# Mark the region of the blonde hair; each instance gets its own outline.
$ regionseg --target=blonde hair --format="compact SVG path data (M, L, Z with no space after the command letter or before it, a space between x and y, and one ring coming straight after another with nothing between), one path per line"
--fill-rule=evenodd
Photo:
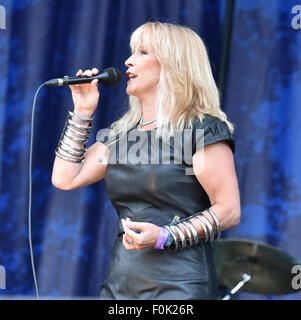
M168 138L173 135L174 129L181 130L188 127L192 127L194 118L198 117L201 122L205 114L212 115L226 122L231 132L234 130L233 125L227 120L227 116L220 108L220 104L219 93L213 77L206 48L201 38L190 28L169 23L153 22L148 22L136 29L131 36L130 45L132 52L136 50L141 44L151 47L161 67L159 89L157 99L157 135L161 135L163 139ZM142 113L142 108L141 101L136 96L129 96L130 109L118 120L110 126L116 132L124 133L130 128L134 127L140 120Z

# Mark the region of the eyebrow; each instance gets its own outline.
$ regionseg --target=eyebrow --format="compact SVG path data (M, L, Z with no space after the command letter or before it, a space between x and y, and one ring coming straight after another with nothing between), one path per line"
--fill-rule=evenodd
M138 47L136 47L136 49L133 48L132 52L136 51L134 50L139 50L143 48L144 49L149 50L147 51L151 51L152 50L145 45L143 44Z

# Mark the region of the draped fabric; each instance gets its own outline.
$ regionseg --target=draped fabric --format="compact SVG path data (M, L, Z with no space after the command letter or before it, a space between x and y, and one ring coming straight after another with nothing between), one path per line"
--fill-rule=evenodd
M299 141L300 133L301 113L299 105L301 96L301 59L300 55L301 35L301 30L295 30L292 26L292 19L297 15L292 13L292 9L299 1L255 1L249 2L238 0L235 5L233 27L225 101L224 108L231 120L236 126L235 136L236 142L236 166L239 179L242 207L242 216L240 225L226 232L227 237L244 238L256 240L273 245L296 257L300 260L301 256L300 240L301 206L301 164L299 157L301 150L301 145ZM259 296L256 298L301 299L301 293L278 297L267 297ZM247 298L254 298L254 295L242 294Z
M74 75L78 69L116 67L124 74L126 69L124 62L129 55L129 35L140 25L148 21L167 21L189 26L201 36L207 46L215 77L217 79L225 23L226 1L220 0L56 0L4 0L0 4L6 11L5 29L0 29L0 247L0 264L6 269L6 290L0 290L0 295L35 295L28 241L28 174L32 105L34 94L40 84L52 78ZM251 1L237 0L235 4L226 90L222 105L235 127L236 150L235 158L241 194L242 216L240 225L224 233L224 237L234 237L254 239L274 245L301 259L299 230L301 225L300 211L301 203L300 162L297 158L301 151L298 137L300 133L300 111L297 103L300 99L300 56L297 51L301 40L301 32L291 27L292 9L297 1ZM69 87L43 88L38 98L35 116L33 161L32 236L35 264L41 297L99 297L101 283L105 278L111 250L117 231L117 216L106 193L104 181L72 191L57 190L50 182L55 149L72 102ZM125 92L126 83L125 75L121 83L114 87L100 86L100 102L96 113L89 145L95 142L97 130L108 126L128 109L128 98Z

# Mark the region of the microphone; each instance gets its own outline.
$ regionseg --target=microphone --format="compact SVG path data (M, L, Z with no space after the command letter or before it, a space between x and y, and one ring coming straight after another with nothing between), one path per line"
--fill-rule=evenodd
M44 83L45 86L55 86L70 85L77 84L90 83L92 80L97 79L99 83L100 83L111 86L115 85L119 83L121 79L121 73L119 69L110 67L105 69L97 75L89 77L84 76L76 77L78 76L70 77L66 76L62 78L52 79Z

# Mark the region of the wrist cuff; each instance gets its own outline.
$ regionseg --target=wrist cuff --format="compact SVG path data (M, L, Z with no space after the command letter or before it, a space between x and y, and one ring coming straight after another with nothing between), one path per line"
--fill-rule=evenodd
M160 227L160 231L155 247L155 249L162 250L164 249L164 246L167 240L169 233L169 231L165 228L164 227Z

